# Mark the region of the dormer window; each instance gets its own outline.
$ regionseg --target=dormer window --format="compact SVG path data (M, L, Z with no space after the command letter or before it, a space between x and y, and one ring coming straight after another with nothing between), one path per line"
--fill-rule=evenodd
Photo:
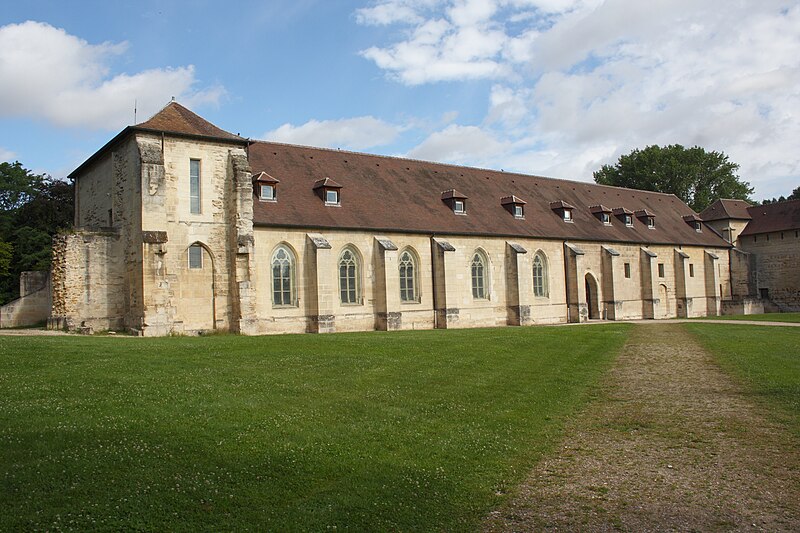
M277 185L280 181L265 172L261 172L253 178L254 184L254 189L257 194L260 201L271 202L277 201Z
M450 207L454 214L461 215L466 215L466 203L467 197L454 189L450 189L441 193L441 198L444 203Z
M696 232L702 232L702 220L699 216L695 214L687 215L682 217L684 221L688 224L693 227Z
M337 207L341 205L341 197L340 192L342 186L327 176L326 178L316 181L313 188L317 194L324 202L325 206L333 206Z
M525 201L513 195L501 198L501 205L511 214L517 219L524 219L524 206L526 203Z
M633 212L626 208L622 207L612 209L612 214L618 218L619 220L623 221L626 227L633 227Z
M550 208L554 211L561 216L562 220L566 222L573 222L573 215L572 210L575 209L574 206L563 201L556 201L550 203Z
M655 229L655 214L646 209L640 209L642 210L637 210L635 214L637 218L645 222L649 229Z
M611 216L612 210L602 205L596 205L590 207L590 211L596 217L605 225L611 225Z

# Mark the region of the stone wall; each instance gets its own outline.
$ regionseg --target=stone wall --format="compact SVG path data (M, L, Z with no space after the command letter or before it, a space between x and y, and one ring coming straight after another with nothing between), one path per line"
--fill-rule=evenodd
M752 236L739 237L740 248L754 256L756 277L755 282L757 293L762 299L769 299L782 311L800 311L800 253L800 231L793 230L789 231L768 233Z
M84 328L91 330L117 330L125 328L127 282L124 251L120 234L112 232L99 232L82 231L69 234L58 235L53 238L53 257L51 274L52 294L52 309L48 324L51 329L63 329L74 331Z
M20 297L0 307L0 328L29 326L45 322L50 315L52 301L51 296L50 273L43 271L30 271L21 273L20 282Z

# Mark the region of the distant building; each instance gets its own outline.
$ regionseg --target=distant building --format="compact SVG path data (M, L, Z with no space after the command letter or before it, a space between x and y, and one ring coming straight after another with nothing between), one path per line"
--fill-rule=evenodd
M735 271L737 264L747 263L738 273L734 272L734 279L741 281L732 288L734 297L758 296L768 307L773 306L779 310L792 311L800 310L800 199L763 205L751 205L741 200L722 199L715 202L700 214L703 221L735 246L731 261ZM742 259L737 259L736 254L740 251L750 256Z
M128 329L147 335L227 330L248 334L451 328L717 315L740 284L731 274L749 276L747 254L736 255L738 268L731 268L730 244L674 195L398 158L250 140L223 131L173 101L148 121L124 129L69 176L75 180L75 232L54 240L51 326L85 330Z

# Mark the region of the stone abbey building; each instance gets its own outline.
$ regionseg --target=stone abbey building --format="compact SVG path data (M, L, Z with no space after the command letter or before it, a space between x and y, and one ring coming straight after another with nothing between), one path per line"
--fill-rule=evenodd
M147 336L226 330L247 334L449 328L715 315L734 293L736 270L731 263L731 245L674 195L397 158L249 140L221 130L173 101L148 121L125 129L71 174L75 182L76 232L54 240L51 327L131 330Z

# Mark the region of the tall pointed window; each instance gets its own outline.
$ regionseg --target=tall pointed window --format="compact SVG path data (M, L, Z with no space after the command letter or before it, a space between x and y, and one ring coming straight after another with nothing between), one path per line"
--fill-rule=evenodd
M190 159L190 213L195 214L201 214L200 191L200 160L194 159Z
M480 251L476 251L471 262L471 281L473 298L478 299L487 299L486 280L486 274L487 260L484 254Z
M415 256L408 250L406 250L400 255L399 266L400 295L402 302L417 302L418 300L416 277L417 270Z
M340 256L339 263L339 278L340 300L342 304L355 304L360 303L359 291L360 289L358 281L359 275L359 265L358 256L350 249L346 248Z
M533 288L534 296L541 297L545 297L549 296L547 266L546 259L542 252L537 252L533 261Z
M272 260L272 282L273 304L276 306L290 306L295 305L294 292L295 290L294 257L291 251L285 247L281 246L274 252Z

